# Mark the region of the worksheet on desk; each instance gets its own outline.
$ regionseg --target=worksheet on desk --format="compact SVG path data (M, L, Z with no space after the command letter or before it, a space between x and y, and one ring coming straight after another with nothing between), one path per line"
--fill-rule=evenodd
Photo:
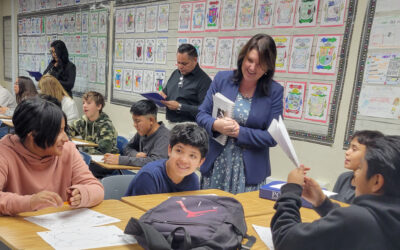
M123 233L123 231L115 226L102 226L100 227L77 228L64 229L51 231L42 232L38 232L39 236L55 249L83 249L94 248L107 247L119 245L135 244L137 242L133 235L128 235Z
M90 144L88 142L84 142L75 140L72 140L73 143L75 143L75 145L80 146L81 145L85 145Z
M97 226L104 225L112 223L119 222L120 220L86 208L81 208L68 211L59 212L42 215L36 216L27 217L24 219L43 227L44 227L50 230L64 229L71 228L77 229L79 228Z

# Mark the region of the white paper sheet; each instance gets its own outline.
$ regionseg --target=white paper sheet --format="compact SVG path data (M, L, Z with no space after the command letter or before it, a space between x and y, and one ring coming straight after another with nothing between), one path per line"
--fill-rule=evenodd
M59 212L42 215L36 216L27 217L24 219L43 227L44 227L50 230L58 230L70 228L75 229L94 226L99 226L117 222L121 221L120 220L86 208L81 208L68 211Z
M73 140L71 141L74 143L76 143L74 144L79 146L80 145L85 145L90 144L88 142L84 142Z
M136 239L131 235L124 234L123 231L115 226L104 226L102 227L78 228L74 228L59 230L42 232L38 232L38 235L55 249L83 249L94 248L107 247L111 246L133 244L137 243Z
M104 162L103 157L104 159L104 155L90 155L92 160L96 162L100 162L102 163Z
M261 239L264 243L270 250L274 250L274 247L272 237L271 228L267 227L260 226L252 224L253 227Z

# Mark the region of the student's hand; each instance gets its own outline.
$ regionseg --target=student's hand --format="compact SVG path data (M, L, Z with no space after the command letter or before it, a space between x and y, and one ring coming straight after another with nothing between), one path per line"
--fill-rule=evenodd
M287 183L293 183L298 184L302 186L304 186L304 180L306 173L310 168L306 167L302 164L301 163L300 167L293 169L289 174L287 179Z
M104 163L109 164L118 165L119 163L119 155L111 154L110 153L106 153L104 156Z
M165 100L167 97L167 96L163 91L159 91L159 93Z
M66 190L68 198L68 203L69 201L70 206L75 207L79 206L81 202L81 195L79 189L73 188L69 188Z
M40 192L32 195L30 201L30 206L32 210L37 210L42 209L48 207L58 207L63 205L63 202L61 197L57 193L49 191L42 191Z
M136 155L137 158L146 158L147 156L147 154L143 152L138 152Z
M161 100L161 104L162 103L170 110L177 110L179 108L179 104L178 102L173 100L167 101Z
M302 196L304 198L308 201L315 207L316 207L320 206L325 199L326 197L318 183L313 179L309 177L306 176L304 179L305 184L304 184Z
M0 114L5 114L9 108L8 107L4 107L0 106Z

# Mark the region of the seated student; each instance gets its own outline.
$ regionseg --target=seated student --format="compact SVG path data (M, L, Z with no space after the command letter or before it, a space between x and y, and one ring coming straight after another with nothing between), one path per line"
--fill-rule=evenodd
M374 143L375 139L384 135L380 132L376 131L363 130L365 131L357 131L353 136L349 147L345 154L345 169L353 170L342 173L338 178L332 191L338 194L330 197L330 198L347 203L352 203L354 199L355 195L354 174L364 156L367 145Z
M148 163L139 171L130 184L125 196L129 196L151 194L175 192L199 190L199 181L198 177L194 171L204 162L206 154L208 150L208 136L205 130L194 123L181 123L172 128L170 136L170 141L168 149L168 159L160 160Z
M72 207L90 207L98 204L103 200L104 194L103 187L90 171L77 150L74 143L69 142L65 130L64 114L60 108L54 104L38 97L34 97L22 101L17 107L13 116L13 120L16 135L7 135L0 142L0 215L15 215L21 212L32 211L48 207L55 207L63 205L63 201L68 201Z
M5 114L8 109L13 109L15 108L17 104L16 105L15 97L11 94L9 90L0 85L0 114Z
M59 102L61 102L63 112L67 115L67 123L70 125L79 118L79 113L76 105L74 101L68 94L62 86L60 82L54 77L50 75L44 75L40 80L38 84L42 94L50 95L58 99Z
M383 249L387 250L394 249L400 249L400 242L397 237L400 230L400 136L384 136L376 139L374 143L366 146L366 153L354 174L355 198L352 205L343 208L335 207L331 201L325 196L316 181L304 175L308 169L303 166L290 172L288 176L288 183L281 188L281 195L275 205L276 212L271 222L271 228L275 249ZM301 223L300 213L301 195L313 205L322 218L311 223Z
M132 104L130 111L132 115L133 122L137 132L136 134L126 146L123 151L123 155L121 156L110 154L105 154L104 158L104 162L110 164L114 164L138 166L143 166L150 162L161 159L168 158L169 131L162 122L157 122L157 107L153 101L149 100L141 100Z

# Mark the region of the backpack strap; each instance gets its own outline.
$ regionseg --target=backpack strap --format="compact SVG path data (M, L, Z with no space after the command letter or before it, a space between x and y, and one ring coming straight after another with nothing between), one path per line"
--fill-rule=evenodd
M246 243L241 245L241 250L246 250L251 249L251 248L256 241L256 238L253 236L251 236L246 233L244 236L244 238L248 239Z
M188 250L192 249L192 243L190 234L186 231L184 227L177 227L171 232L167 238L167 240L170 246L172 246L172 243L175 237L176 232L180 230L182 230L184 235L184 237L183 250Z

